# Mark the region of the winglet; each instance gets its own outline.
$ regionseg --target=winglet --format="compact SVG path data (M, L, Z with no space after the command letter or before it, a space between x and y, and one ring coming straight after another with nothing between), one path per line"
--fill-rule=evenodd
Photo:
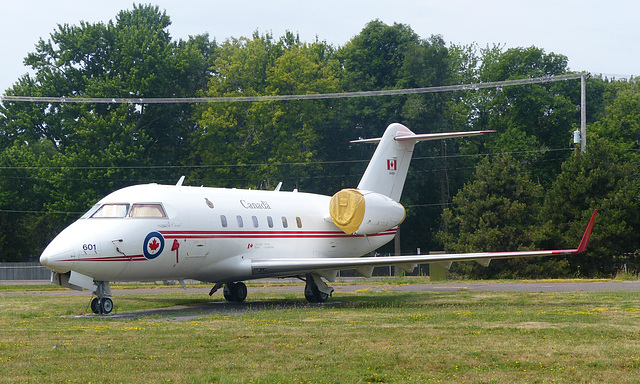
M581 253L585 251L586 251L587 247L595 221L597 214L597 209L595 209L590 220L588 225L585 231L578 248L573 252L576 253Z

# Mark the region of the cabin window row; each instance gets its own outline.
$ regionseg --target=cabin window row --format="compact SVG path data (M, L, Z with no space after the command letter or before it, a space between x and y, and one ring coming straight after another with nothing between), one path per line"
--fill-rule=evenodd
M244 224L245 225L243 216L237 214L236 219L236 224L238 228L244 228ZM251 225L255 228L260 228L260 221L257 216L251 216ZM220 215L220 219L222 227L227 228L229 224L226 215ZM284 216L280 217L280 221L282 228L288 228L289 226L288 219ZM274 228L274 220L272 216L267 216L266 219L267 226L270 228ZM302 228L302 220L299 216L295 218L297 228Z

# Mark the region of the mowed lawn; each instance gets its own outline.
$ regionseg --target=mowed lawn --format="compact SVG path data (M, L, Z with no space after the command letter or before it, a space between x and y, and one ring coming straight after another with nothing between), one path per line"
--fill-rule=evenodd
M390 292L382 281L373 289L337 293L324 305L305 304L301 288L294 293L268 292L250 289L250 300L267 304L264 310L246 310L247 305L223 306L211 305L211 309L202 309L202 303L221 301L220 294L213 298L201 293L179 293L158 289L156 293L118 293L115 302L118 315L142 308L184 306L172 314L158 314L130 317L76 316L86 313L89 296L43 294L36 291L5 291L0 298L0 382L31 383L39 382L122 383L146 382L211 383L405 383L464 383L640 383L640 292L470 292L465 290L449 292Z

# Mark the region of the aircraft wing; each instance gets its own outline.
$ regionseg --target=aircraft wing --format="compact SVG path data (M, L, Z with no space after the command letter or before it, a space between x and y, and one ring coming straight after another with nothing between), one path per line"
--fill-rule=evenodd
M563 255L576 254L586 251L589 240L595 221L597 211L595 209L578 247L574 249L527 251L498 252L463 253L459 254L410 255L402 256L343 258L314 258L266 259L252 260L251 265L253 274L256 278L277 276L294 275L322 271L352 269L362 269L389 265L410 266L425 263L439 263L446 264L456 261L476 261L486 266L493 259Z

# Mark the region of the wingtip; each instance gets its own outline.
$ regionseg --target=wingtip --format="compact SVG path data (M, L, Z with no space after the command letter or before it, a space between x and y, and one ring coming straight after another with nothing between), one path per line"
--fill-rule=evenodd
M595 222L596 217L598 212L597 209L595 209L588 224L580 243L578 248L576 249L575 253L581 253L587 250L587 248L589 241Z

